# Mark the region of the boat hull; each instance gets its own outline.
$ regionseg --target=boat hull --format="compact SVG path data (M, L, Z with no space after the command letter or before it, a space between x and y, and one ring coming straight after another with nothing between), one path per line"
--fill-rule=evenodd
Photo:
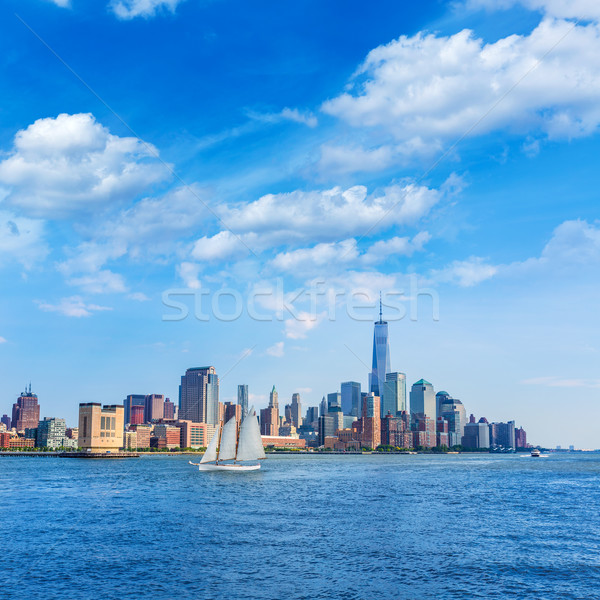
M238 472L242 472L255 471L261 468L261 464L253 465L222 464L219 465L215 464L201 464L189 463L198 466L198 470L203 471L221 471Z

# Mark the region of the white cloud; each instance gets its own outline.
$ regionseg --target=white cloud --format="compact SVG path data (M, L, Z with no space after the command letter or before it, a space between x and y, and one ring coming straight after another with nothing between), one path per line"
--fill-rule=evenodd
M394 164L394 153L391 146L386 145L371 149L366 149L359 146L349 146L325 144L321 146L321 156L319 162L319 168L323 174L332 174L360 172L374 172L383 170Z
M5 338L1 336L0 337L0 344L5 343L7 342L6 338Z
M64 8L68 8L72 5L70 0L50 0L51 2L60 7Z
M31 268L34 264L43 260L47 255L49 251L44 239L44 222L40 220L18 217L8 211L0 211L0 264L17 261L27 268Z
M467 0L463 6L468 9L485 9L491 11L504 10L509 9L519 4L530 10L540 11L550 16L559 18L596 19L600 19L600 6L596 0Z
M283 357L284 355L284 342L282 341L283 342L278 342L266 349L266 354L267 354L274 357Z
M47 312L56 312L65 316L78 318L91 316L93 312L104 311L109 311L113 309L105 306L101 306L94 304L86 304L80 296L71 296L73 297L64 298L56 305L49 304L41 301L36 302L41 310Z
M119 18L125 20L129 20L138 17L149 18L154 16L161 11L166 11L174 13L177 5L184 0L112 0L109 5L114 14Z
M427 215L443 196L442 191L411 183L390 185L382 190L369 194L365 186L357 185L344 190L338 186L328 190L308 191L297 190L289 193L266 195L251 203L222 208L223 221L237 234L251 232L257 234L257 243L290 244L300 241L335 241L343 237L366 234L384 230L396 225L412 225Z
M153 184L165 179L168 175L167 169L155 160L158 153L154 147L132 137L120 137L113 135L90 114L61 114L57 117L39 119L15 135L13 152L0 163L0 183L10 187L7 202L34 216L56 219L78 211L95 209L118 202L131 199Z
M128 291L123 278L120 274L113 273L109 270L101 270L89 274L71 278L66 282L70 285L81 287L85 291L92 294L109 293L120 293Z
M191 255L195 260L204 261L216 261L225 260L236 257L240 257L248 254L249 250L246 242L253 244L253 240L248 238L257 237L247 235L241 238L228 231L222 231L211 237L205 236L199 239L194 243Z
M277 123L288 120L306 125L311 128L317 127L318 121L316 117L312 112L308 111L302 112L296 108L285 107L282 111L275 113L263 113L251 111L247 111L248 116L253 120L265 123Z
M447 267L441 270L436 270L432 272L433 279L442 282L454 283L462 287L471 287L492 277L498 273L499 267L486 263L484 258L478 257L471 257L463 261L455 260Z
M127 298L135 301L142 302L150 301L150 299L146 294L139 292L134 292L136 293L132 293L128 294Z
M177 272L186 287L192 289L201 289L201 283L198 278L200 271L200 266L194 263L188 262L184 262L177 266Z
M600 30L596 23L574 26L569 22L545 18L529 35L512 35L489 44L465 30L448 37L420 33L411 37L405 36L372 50L353 77L349 91L323 104L322 110L370 133L373 148L361 153L379 157L384 166L391 160L387 141L392 137L398 149L410 144L416 151L456 140L464 134L479 135L499 130L552 138L571 138L595 133L600 122ZM520 82L498 105L493 106L516 82ZM540 59L540 65L528 73ZM545 54L560 41L549 55Z
M320 322L326 318L327 313L325 312L315 315L305 311L300 311L296 316L285 320L284 324L285 328L285 337L291 339L303 339L307 337L307 333L318 326Z
M356 240L352 239L348 239L341 242L327 243L322 243L310 248L303 248L278 254L275 257L270 263L271 267L278 271L298 273L304 273L312 271L315 268L322 268L332 266L336 267L345 263L357 262L358 254Z
M309 248L302 248L278 254L268 263L268 267L280 272L286 272L298 275L314 275L314 271L318 270L323 273L333 270L337 271L347 265L354 266L369 266L383 261L392 256L411 256L415 252L423 250L423 246L432 238L428 232L420 232L411 239L407 237L394 237L387 240L381 240L374 243L364 252L359 251L356 240L352 238L340 242L322 243Z

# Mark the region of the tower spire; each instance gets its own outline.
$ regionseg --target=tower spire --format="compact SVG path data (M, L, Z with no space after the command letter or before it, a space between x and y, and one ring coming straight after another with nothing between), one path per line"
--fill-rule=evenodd
M379 315L380 317L379 322L382 323L382 294L380 290L380 311Z

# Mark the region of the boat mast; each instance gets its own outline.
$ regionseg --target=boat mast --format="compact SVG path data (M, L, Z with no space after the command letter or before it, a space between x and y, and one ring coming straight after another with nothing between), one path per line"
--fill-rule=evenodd
M218 444L217 455L216 459L215 464L218 464L219 460L219 456L221 447L221 441L222 429L223 429L222 425L222 421L219 421Z
M239 438L240 428L238 425L237 418L236 421L236 447L235 452L234 465L237 461L237 455L239 443Z

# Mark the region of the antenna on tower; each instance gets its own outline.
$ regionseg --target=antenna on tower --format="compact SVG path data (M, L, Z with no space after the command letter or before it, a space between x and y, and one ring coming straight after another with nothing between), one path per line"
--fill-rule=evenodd
M379 322L382 323L382 294L380 290L380 317Z

